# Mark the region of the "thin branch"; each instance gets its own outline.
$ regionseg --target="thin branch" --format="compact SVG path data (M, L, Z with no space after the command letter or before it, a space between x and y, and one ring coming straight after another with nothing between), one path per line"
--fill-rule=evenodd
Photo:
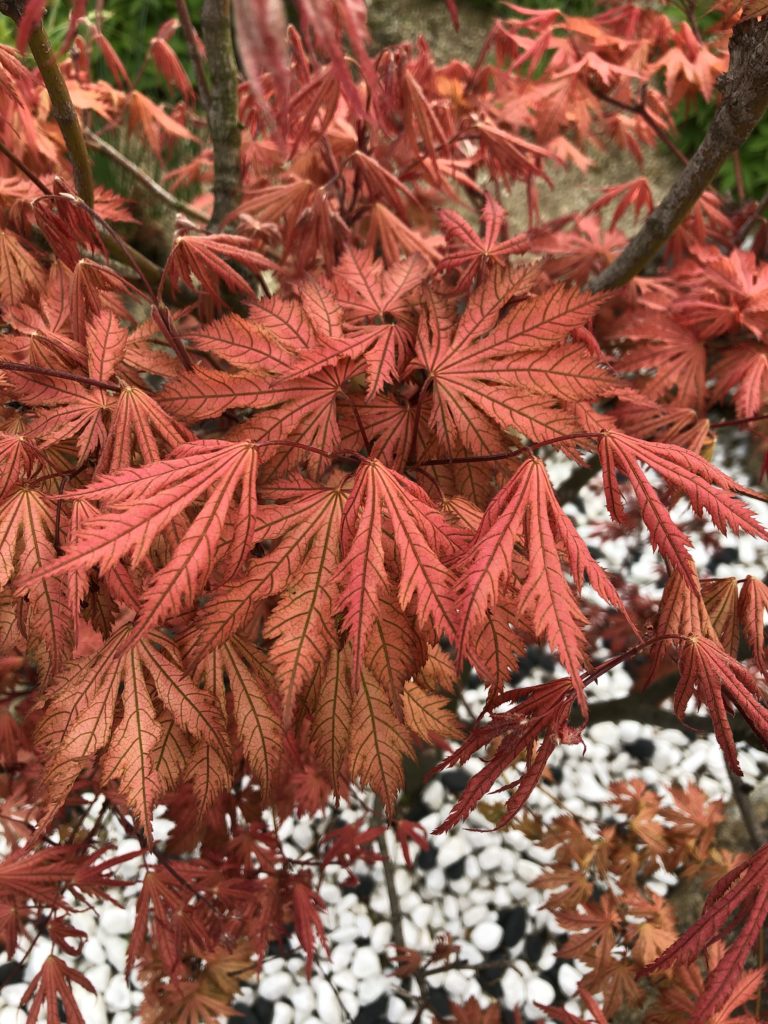
M392 934L395 945L401 948L406 947L403 928L403 921L404 917L395 882L395 869L389 854L386 842L386 831L380 835L376 841L381 856L381 860L390 908L390 922L392 926ZM423 1007L429 1005L429 988L423 973L423 969L417 969L413 976L417 982ZM372 825L386 824L384 809L380 798L376 795Z
M240 167L240 127L238 117L238 70L233 43L231 0L204 0L201 18L202 33L210 73L208 119L214 158L214 208L210 223L211 228L218 230L238 204L241 186Z
M712 430L716 430L728 427L743 426L748 425L754 422L762 421L768 419L768 413L735 419L725 420L710 424Z
M735 238L735 243L736 247L740 247L747 237L752 229L763 216L768 208L768 191L766 191L751 215L739 230Z
M190 218L203 223L207 222L207 217L174 195L157 182L139 166L110 144L86 128L85 135L87 145L92 149L104 154L114 163L130 174L144 189L169 206Z
M732 789L733 797L753 851L757 851L763 845L763 840L760 835L760 830L755 819L754 812L748 795L742 788L742 779L729 769L728 773Z
M210 103L210 99L206 75L198 45L198 39L186 0L176 0L176 5L183 34L195 68L196 82L197 88L204 107L207 111Z
M0 361L0 370L23 373L41 376L53 377L71 381L86 386L98 388L102 390L118 393L123 390L120 385L62 370L57 370L30 364L7 361Z
M749 138L768 107L768 19L759 20L751 19L734 26L730 43L730 70L718 81L723 97L701 144L660 204L653 210L640 231L628 244L616 260L589 283L593 292L611 289L625 284L642 271L683 221L727 158Z
M24 175L35 184L38 189L44 194L51 194L51 191L39 177L0 140L0 152Z
M76 191L89 205L93 205L94 193L94 184L91 164L82 130L81 124L51 44L41 20L32 30L29 37L29 47L51 100L51 112L58 125L72 163ZM0 5L0 11L18 23L24 12L25 0L4 0Z
M626 103L600 92L595 93L600 100L618 108L637 115L648 125L657 137L673 154L684 166L688 164L688 159L669 134L653 117L646 108L644 103L634 104Z
M555 435L541 441L534 441L505 452L491 453L484 455L452 457L437 459L426 460L411 468L418 469L429 466L445 465L499 461L515 457L521 454L534 451L538 448L574 440L586 440L599 438L601 434L594 432L578 432L573 434L563 435Z

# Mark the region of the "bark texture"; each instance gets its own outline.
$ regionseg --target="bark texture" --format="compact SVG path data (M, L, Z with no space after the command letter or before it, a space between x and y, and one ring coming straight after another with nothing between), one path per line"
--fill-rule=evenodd
M652 212L639 232L628 244L617 259L589 283L592 291L607 290L624 284L640 273L684 219L729 155L738 150L750 136L768 108L768 18L761 21L753 19L738 23L734 28L730 44L730 67L719 83L722 101L709 126L704 139L663 200Z
M238 69L235 55L232 26L232 0L204 0L201 18L202 35L208 64L208 119L214 158L214 208L210 227L218 230L238 203L240 194L240 127L238 117Z

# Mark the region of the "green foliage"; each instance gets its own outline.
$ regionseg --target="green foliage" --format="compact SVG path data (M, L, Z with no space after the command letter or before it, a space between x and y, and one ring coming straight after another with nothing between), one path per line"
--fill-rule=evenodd
M145 61L150 40L164 22L177 16L176 0L121 0L105 5L101 15L101 28L119 54L129 74L134 77L141 72L141 83L143 91L150 93L162 92L161 80L153 64ZM70 14L70 6L67 0L51 0L45 19L46 30L54 46L58 47L65 38ZM0 16L0 44L15 45L15 28L11 20ZM193 21L198 25L203 0L187 0ZM98 61L94 69L94 76L109 77L102 61ZM183 45L175 37L170 43L180 52ZM89 12L88 21L94 21L93 14Z

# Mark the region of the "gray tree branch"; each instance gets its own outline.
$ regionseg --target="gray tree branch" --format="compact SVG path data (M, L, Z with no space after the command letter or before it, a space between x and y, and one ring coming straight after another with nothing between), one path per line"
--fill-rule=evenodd
M709 126L702 142L665 197L652 212L637 235L631 240L616 260L590 282L589 288L595 292L614 288L626 283L643 270L687 215L728 156L738 150L750 136L768 108L768 18L758 21L754 19L743 21L734 26L730 44L730 66L719 83L722 101Z
M238 117L238 69L234 49L231 0L204 0L201 18L202 37L205 46L209 73L207 113L214 157L214 209L210 224L213 229L218 229L238 204L240 193L240 127Z

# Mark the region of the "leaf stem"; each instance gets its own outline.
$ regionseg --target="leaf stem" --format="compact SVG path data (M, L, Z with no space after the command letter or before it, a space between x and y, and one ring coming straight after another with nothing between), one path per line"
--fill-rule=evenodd
M716 430L728 427L743 426L748 425L753 422L763 421L768 419L768 413L767 413L736 419L720 421L716 423L711 423L711 429Z
M23 174L31 181L32 181L43 194L51 194L51 191L37 175L0 140L0 152Z
M62 370L57 370L30 364L7 361L0 361L0 370L23 373L27 373L33 375L53 377L71 381L86 386L98 388L102 390L118 393L122 390L122 386L86 376Z
M566 435L556 435L541 441L531 442L505 452L482 455L454 457L426 460L410 468L417 469L427 466L448 465L470 463L477 463L502 460L515 457L526 452L531 452L540 447L562 443L573 440L583 440L600 438L600 434L596 432L579 432Z

